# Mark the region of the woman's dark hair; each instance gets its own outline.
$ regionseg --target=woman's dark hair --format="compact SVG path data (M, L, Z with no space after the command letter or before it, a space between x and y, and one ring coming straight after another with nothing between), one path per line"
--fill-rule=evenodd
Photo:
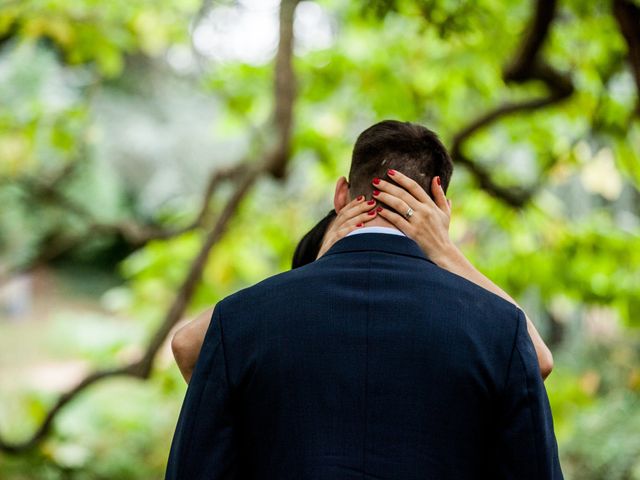
M292 261L292 269L302 266L315 261L321 247L324 235L330 223L337 215L336 211L332 208L327 215L316 224L310 231L305 234L298 244L294 253Z

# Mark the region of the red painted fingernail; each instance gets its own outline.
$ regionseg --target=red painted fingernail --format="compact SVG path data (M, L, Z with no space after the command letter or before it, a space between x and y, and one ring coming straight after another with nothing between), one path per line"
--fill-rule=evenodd
M375 204L375 200L371 200L366 203L369 205L373 205Z
M357 227L361 227L365 224L362 223L359 223L355 226Z
M376 196L381 192L378 190L373 190L373 195Z
M384 209L381 207L377 207L376 210L378 212L382 211Z
M359 201L363 200L364 199L364 195L359 195L361 196L358 196L356 200Z
M396 173L395 170L391 169L389 169L387 173L388 173L388 175L392 176Z
M437 175L436 180L438 185L441 185L440 177L438 176Z
M380 183L380 179L376 177L376 178L373 179L373 184L377 184L376 185Z
M372 210L368 212L368 215L371 216L376 214L376 211L374 210Z

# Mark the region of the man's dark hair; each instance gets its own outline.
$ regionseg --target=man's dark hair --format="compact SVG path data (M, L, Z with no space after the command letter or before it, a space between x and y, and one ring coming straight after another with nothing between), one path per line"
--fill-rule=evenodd
M375 188L371 181L376 176L388 181L394 180L385 173L389 169L396 169L413 179L434 199L431 190L431 182L434 176L440 176L441 185L446 193L453 170L453 164L449 153L436 134L427 128L418 124L393 120L384 120L364 130L358 137L353 149L351 166L348 179L350 185L349 189L351 198L363 194L368 198L372 198L372 192ZM386 208L394 209L385 205Z

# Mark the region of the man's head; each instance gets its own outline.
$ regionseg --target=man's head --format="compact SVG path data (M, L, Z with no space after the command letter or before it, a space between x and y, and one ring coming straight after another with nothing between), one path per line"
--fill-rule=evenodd
M395 169L410 177L423 187L432 199L431 180L436 176L440 176L441 185L446 194L453 170L453 163L447 150L434 132L418 124L393 120L384 120L364 130L358 137L354 146L348 181L342 179L338 181L334 203L337 210L357 196L363 194L368 198L372 198L373 186L371 182L375 176L390 181L385 172L389 169ZM345 195L345 190L348 186L348 195ZM384 205L384 207L393 210L390 206Z

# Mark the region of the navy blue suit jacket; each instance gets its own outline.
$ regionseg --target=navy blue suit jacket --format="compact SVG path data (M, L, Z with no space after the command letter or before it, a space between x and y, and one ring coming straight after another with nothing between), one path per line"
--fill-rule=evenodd
M494 479L533 480L562 479L550 407L523 312L513 304L432 262L410 237L381 233L360 233L341 238L318 261L273 276L222 299L216 306L180 413L169 456L165 480L275 479L279 480Z

